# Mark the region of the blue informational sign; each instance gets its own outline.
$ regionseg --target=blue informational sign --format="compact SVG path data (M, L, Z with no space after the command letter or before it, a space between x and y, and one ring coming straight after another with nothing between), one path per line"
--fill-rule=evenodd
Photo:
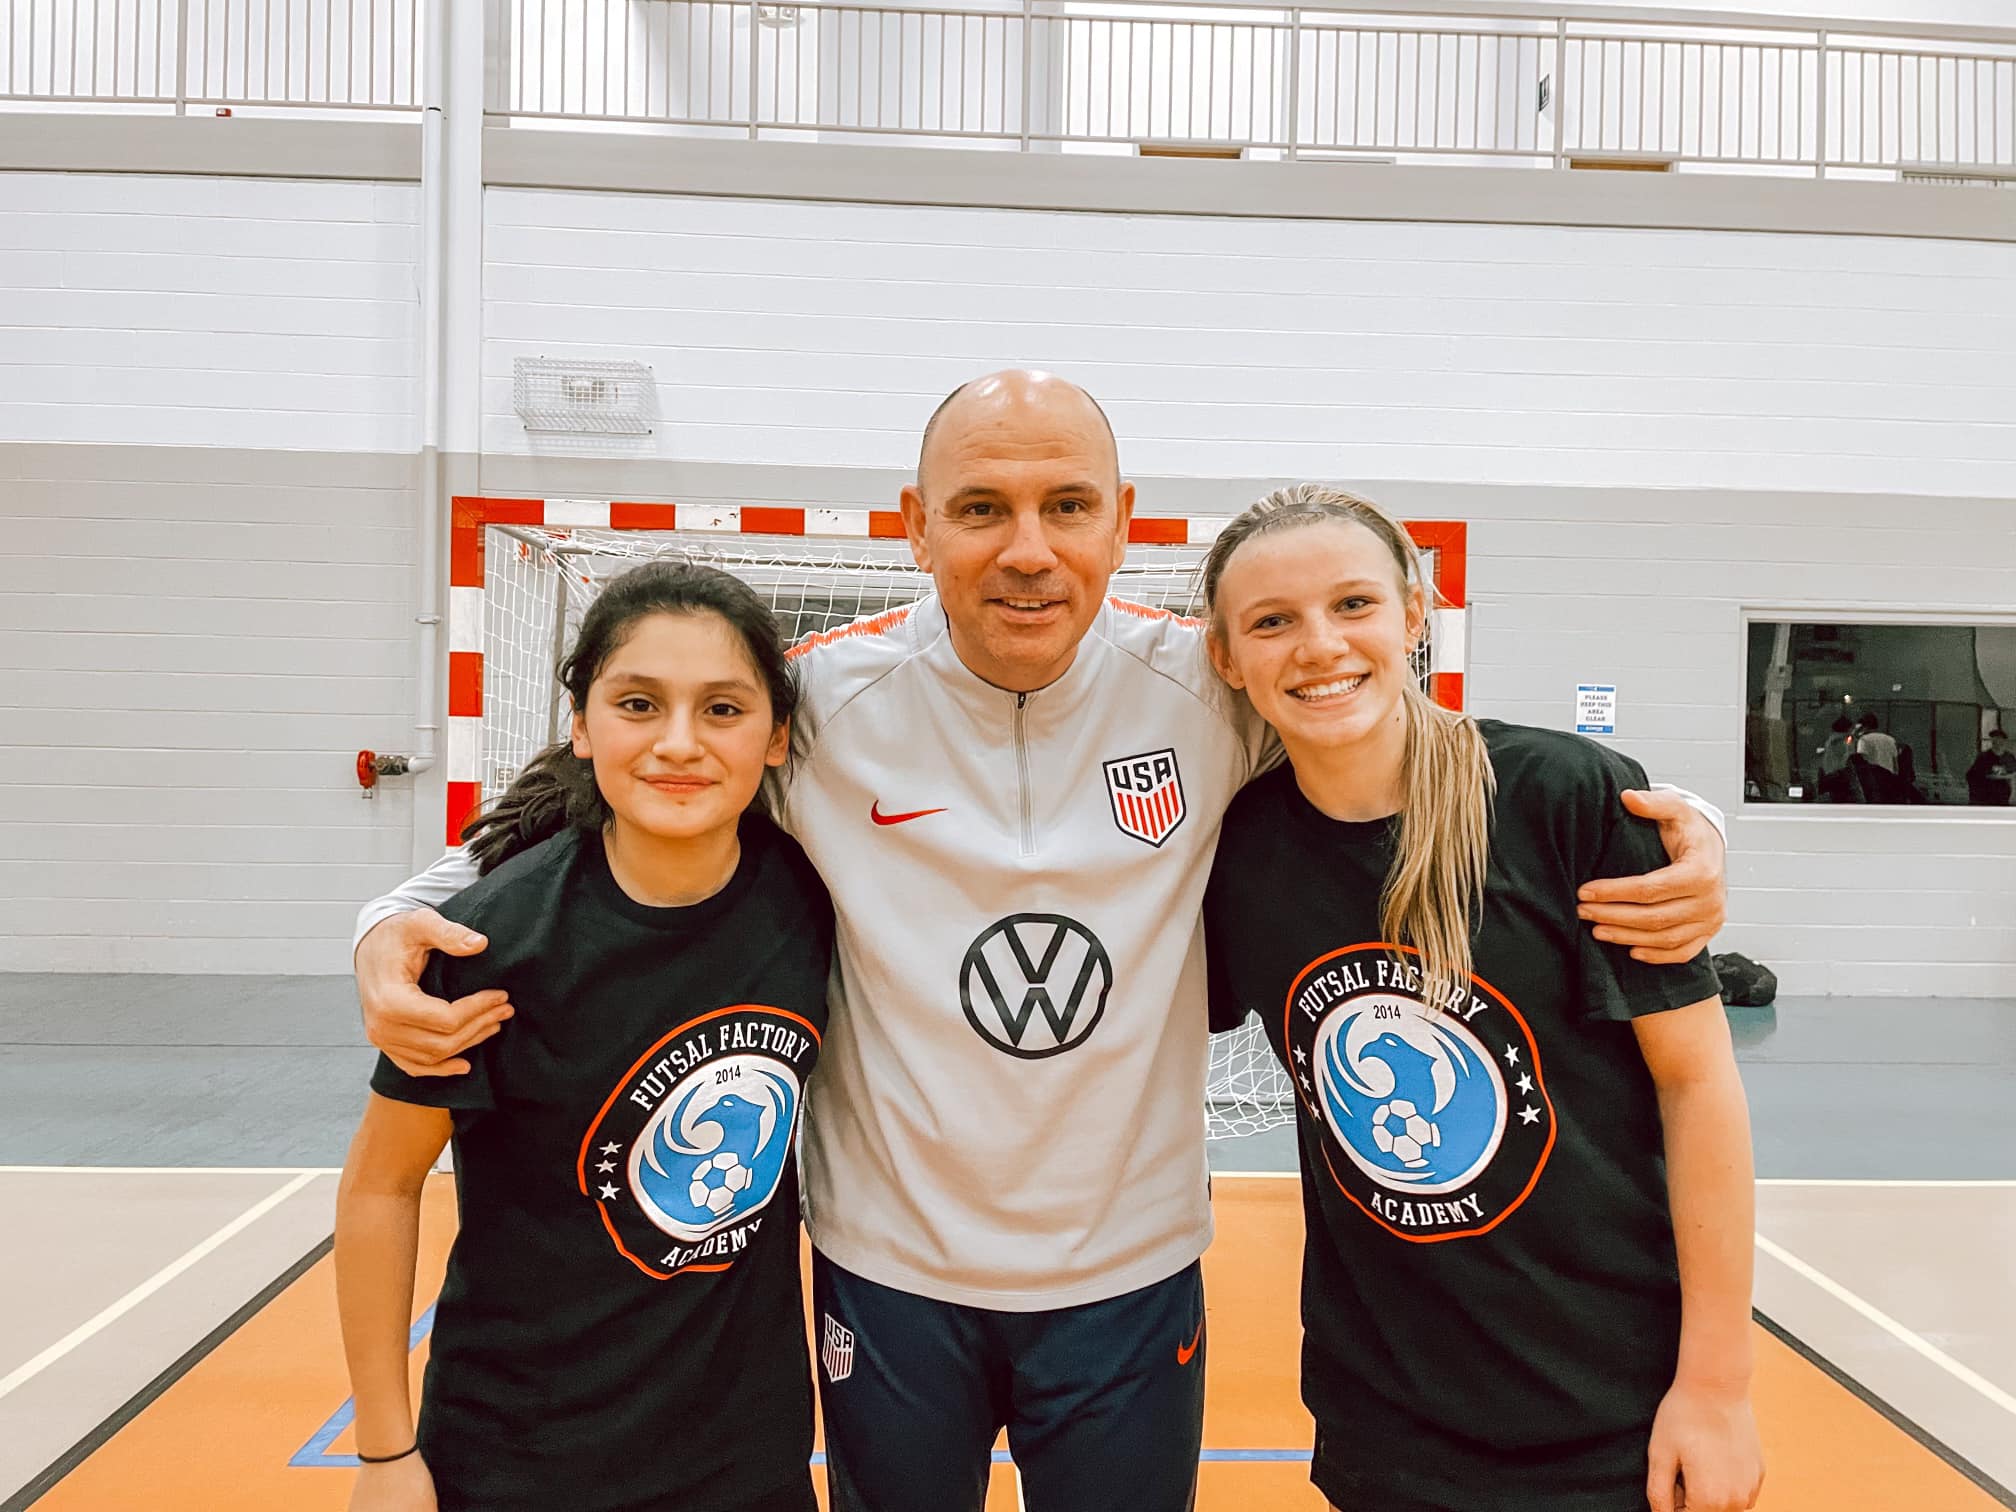
M1576 734L1614 735L1616 731L1616 685L1578 684L1576 688Z

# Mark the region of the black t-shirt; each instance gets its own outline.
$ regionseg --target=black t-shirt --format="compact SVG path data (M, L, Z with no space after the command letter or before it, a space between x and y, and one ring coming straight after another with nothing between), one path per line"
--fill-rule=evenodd
M1628 816L1617 795L1646 781L1636 763L1576 736L1483 720L1498 787L1485 901L1468 997L1430 1013L1419 995L1418 958L1380 943L1378 904L1398 821L1334 822L1307 801L1286 766L1245 788L1226 818L1205 908L1214 1030L1234 1027L1253 1010L1295 1082L1307 1234L1303 1281L1304 1397L1318 1424L1317 1486L1355 1512L1419 1506L1579 1512L1641 1503L1648 1429L1678 1360L1679 1292L1655 1091L1628 1020L1718 995L1706 954L1681 967L1649 967L1592 938L1574 912L1580 882L1653 870L1666 861L1655 825Z
M687 908L654 908L630 900L611 876L600 837L572 830L511 859L440 910L489 936L481 956L431 958L422 985L446 999L497 986L508 990L516 1015L472 1053L468 1077L410 1079L382 1057L371 1086L387 1098L451 1109L460 1221L434 1323L418 1434L447 1506L503 1512L622 1508L708 1512L750 1500L804 1473L811 1449L810 1379L802 1307L795 1122L824 1029L833 924L829 897L799 847L754 814L743 820L738 870L719 894Z

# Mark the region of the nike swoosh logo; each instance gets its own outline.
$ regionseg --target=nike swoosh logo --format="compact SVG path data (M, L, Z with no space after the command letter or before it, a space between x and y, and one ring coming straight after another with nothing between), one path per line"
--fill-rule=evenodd
M895 814L884 814L879 809L879 800L871 804L871 818L875 824L882 826L898 825L912 820L940 813L947 812L945 808L934 808Z
M1179 1347L1176 1352L1176 1359L1179 1366L1187 1366L1195 1354L1200 1341L1204 1324L1200 1317L1196 1332L1188 1345Z

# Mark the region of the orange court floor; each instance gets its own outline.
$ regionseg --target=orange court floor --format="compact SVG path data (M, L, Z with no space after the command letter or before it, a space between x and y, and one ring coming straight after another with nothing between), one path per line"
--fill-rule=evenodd
M44 1468L0 1501L0 1512L277 1512L336 1512L345 1507L355 1473L327 1238L286 1266L267 1265L264 1287L74 1441L55 1405L15 1413L13 1428L46 1436ZM1302 1214L1294 1178L1220 1175L1214 1187L1219 1237L1205 1260L1210 1354L1200 1512L1322 1512L1324 1503L1307 1482L1311 1426L1296 1394L1297 1293ZM1772 1321L1758 1324L1757 1405L1768 1457L1767 1512L1987 1512L2016 1504L1992 1477ZM112 1317L93 1314L81 1345L74 1327L0 1379L0 1427L17 1385L42 1385L95 1348L114 1361L120 1328L144 1329L154 1294L127 1305ZM426 1328L454 1227L452 1178L437 1175L428 1192L413 1349L416 1382L427 1351ZM1842 1292L1892 1329L1870 1326L1887 1355L1954 1359L1774 1241L1760 1239L1760 1267L1780 1268L1776 1250L1824 1284L1790 1273L1815 1306L1831 1306ZM1993 1187L1986 1243L2007 1242L2011 1183L1896 1184L1881 1225L1942 1222L1910 1207L1929 1185ZM0 1180L0 1217L26 1212L37 1191L110 1180L119 1174L11 1168ZM266 1200L323 1207L334 1197L331 1172L303 1172ZM1021 1504L1014 1468L998 1450L987 1512L1014 1512ZM0 1336L18 1354L39 1336L18 1289ZM38 1231L16 1225L22 1251L0 1271L0 1283L19 1285ZM1805 1191L1779 1201L1785 1233L1798 1234ZM2016 1397L1964 1364L1996 1410ZM175 1182L152 1180L151 1201L166 1202ZM38 1247L45 1278L65 1257ZM1995 1410L1989 1429L2016 1428L2016 1419ZM215 1246L183 1267L192 1272L215 1258ZM40 1238L61 1246L60 1221ZM190 1279L180 1271L156 1291Z

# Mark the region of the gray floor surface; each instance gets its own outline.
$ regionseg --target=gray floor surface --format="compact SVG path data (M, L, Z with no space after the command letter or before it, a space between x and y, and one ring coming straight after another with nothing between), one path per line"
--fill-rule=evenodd
M341 1164L373 1063L348 977L224 977L0 973L0 1165L332 1166ZM1788 999L1769 1009L1732 1009L1730 1015L1752 1108L1759 1176L1785 1178L2016 1179L2016 1000ZM1219 1170L1286 1170L1295 1166L1293 1130L1285 1128L1212 1145L1212 1164Z

